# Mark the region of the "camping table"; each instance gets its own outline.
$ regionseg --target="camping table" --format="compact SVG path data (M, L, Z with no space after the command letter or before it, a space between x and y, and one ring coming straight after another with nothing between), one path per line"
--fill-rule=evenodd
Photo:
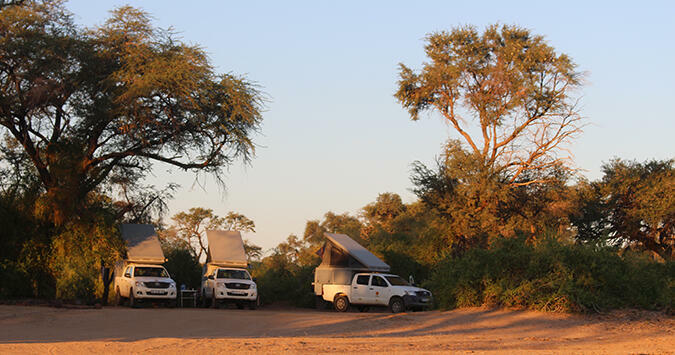
M180 300L181 304L181 308L185 307L184 302L185 299L192 301L192 306L196 308L196 290L181 290L181 298Z

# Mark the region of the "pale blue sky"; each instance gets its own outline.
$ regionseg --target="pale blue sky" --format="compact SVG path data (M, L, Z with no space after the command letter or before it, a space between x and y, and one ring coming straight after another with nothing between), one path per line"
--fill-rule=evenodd
M293 233L302 236L306 220L321 218L326 211L355 213L382 192L396 192L411 202L410 163L416 160L431 163L446 139L456 135L437 115L413 123L392 96L395 91L399 61L416 68L424 61L423 38L428 33L471 23L481 28L493 23L517 24L544 36L557 51L567 53L588 76L583 92L583 112L590 124L571 148L576 165L590 179L600 178L600 165L614 157L629 159L666 159L675 157L675 115L672 108L675 95L675 2L663 1L620 2L562 1L551 3L543 1L370 1L301 2L285 1L107 1L71 0L66 5L76 16L76 22L88 26L102 23L112 8L126 4L141 8L152 14L158 27L173 27L185 42L202 45L219 71L241 74L258 83L270 98L261 133L255 140L260 146L251 166L234 165L226 177L227 191L221 191L211 179L193 187L194 177L158 166L149 182L158 185L174 180L183 186L170 204L170 215L197 206L212 208L220 216L233 209L255 220L258 232L246 236L268 250Z

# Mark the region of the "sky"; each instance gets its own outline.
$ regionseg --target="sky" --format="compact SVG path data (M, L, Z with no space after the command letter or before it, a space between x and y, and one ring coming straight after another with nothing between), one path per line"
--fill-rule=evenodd
M493 23L518 25L544 37L557 52L568 54L586 75L585 84L579 93L587 125L583 134L570 146L575 166L590 180L600 179L602 164L615 158L643 160L675 158L675 115L672 110L675 94L675 1L557 1L302 1L137 1L71 0L65 4L74 14L75 23L88 27L103 23L112 8L128 4L151 13L156 27L172 28L183 42L200 45L208 54L217 72L239 74L256 83L268 98L260 132L253 137L257 145L256 156L250 164L235 163L223 177L227 186L221 189L212 178L195 176L166 166L156 165L146 183L162 186L172 181L182 185L170 202L168 216L195 207L211 208L220 217L234 210L254 220L257 231L244 236L268 251L291 234L302 236L306 221L320 218L327 212L358 214L360 209L385 191L400 194L405 202L415 201L410 178L412 161L432 164L446 140L458 136L438 115L427 115L414 123L393 96L396 90L399 62L418 69L426 59L423 50L425 34L471 24L481 29Z

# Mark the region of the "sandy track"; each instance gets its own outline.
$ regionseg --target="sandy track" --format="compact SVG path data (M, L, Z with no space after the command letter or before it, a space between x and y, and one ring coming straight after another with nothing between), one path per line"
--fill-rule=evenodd
M287 309L238 310L184 309L143 309L113 308L78 310L42 307L0 306L0 353L173 353L288 352L466 352L489 353L493 352L592 353L672 353L675 349L675 318L656 313L642 312L621 312L603 316L562 315L523 311L489 310L474 308L443 312L392 314L384 312L339 314L331 311Z

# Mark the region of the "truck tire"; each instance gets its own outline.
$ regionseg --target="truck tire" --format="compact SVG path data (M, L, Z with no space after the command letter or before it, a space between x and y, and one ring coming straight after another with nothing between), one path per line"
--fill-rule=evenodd
M347 312L349 309L349 305L350 307L349 301L347 297L343 295L340 295L335 298L333 305L336 311L341 312Z
M257 300L251 301L249 302L248 307L251 310L256 310L258 308L260 300L259 296L255 299Z
M119 287L116 287L114 302L115 307L116 306L120 306L122 302L122 298L120 292Z
M211 304L211 308L218 308L218 304L217 302L215 289L213 290L212 291Z
M207 308L208 306L207 300L205 292L205 289L202 289L200 297L200 306L203 308Z
M397 313L405 311L405 305L403 300L399 297L392 297L389 303L389 307L392 313Z
M131 308L135 308L137 307L137 303L135 300L133 289L132 287L129 291L129 296L128 301L129 305Z

